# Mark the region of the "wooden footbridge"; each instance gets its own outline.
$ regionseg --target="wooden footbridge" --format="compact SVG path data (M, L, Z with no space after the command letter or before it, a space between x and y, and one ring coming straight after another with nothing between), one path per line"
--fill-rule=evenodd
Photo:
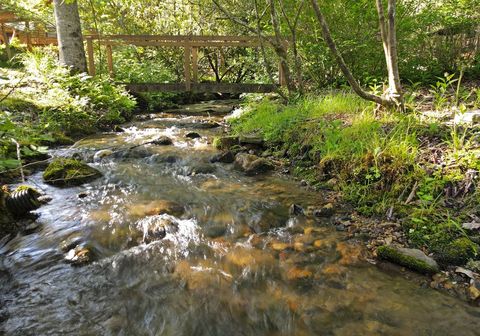
M275 91L277 87L285 85L285 78L279 65L279 82L275 84L228 83L218 82L199 82L199 76L198 57L200 48L217 48L232 47L255 48L262 46L262 42L259 38L246 36L183 36L161 35L110 35L106 36L92 35L85 35L88 59L88 70L90 75L95 76L96 70L94 51L94 41L105 47L107 62L107 66L110 74L113 78L115 73L113 54L112 50L114 47L129 46L156 47L171 47L183 49L183 71L184 75L183 82L177 83L133 83L126 85L131 91L140 92L158 92L191 91L198 92L261 93L265 93Z
M94 48L99 46L104 52L107 62L106 66L111 77L115 77L115 63L113 49L129 46L150 47L160 47L178 48L183 50L183 80L177 83L130 83L126 85L128 89L135 92L170 92L183 91L206 92L243 93L266 93L275 91L280 86L285 85L285 78L279 65L278 83L269 84L211 82L199 82L199 48L224 48L228 47L259 48L263 44L268 48L268 44L256 37L246 36L196 36L150 35L104 35L92 34L84 36L86 47L88 63L88 71L91 76L95 76L97 72ZM10 41L14 36L30 50L34 47L39 46L58 45L55 31L36 30L37 26L27 19L17 16L14 12L0 11L0 26L1 30L0 41L6 45L7 54L10 59L12 55L9 46Z

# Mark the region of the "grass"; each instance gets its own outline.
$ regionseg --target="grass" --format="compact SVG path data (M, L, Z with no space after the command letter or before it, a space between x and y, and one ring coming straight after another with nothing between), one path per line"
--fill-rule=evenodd
M427 118L415 111L405 114L388 111L384 112L375 111L375 107L349 92L333 92L320 97L306 97L285 106L275 101L265 100L249 104L245 114L231 122L234 135L254 134L263 136L273 153L280 157L286 157L291 161L294 174L321 188L333 186L364 215L383 217L392 208L397 219L401 220L412 244L418 247L425 247L445 260L467 261L460 258L444 256L452 251L448 244L459 239L476 240L461 228L460 224L476 213L480 200L479 194L469 179L473 170L480 171L480 150L468 144L472 144L473 130L467 127L462 130L465 135L461 142L456 141L458 129L444 125L438 120ZM461 190L469 185L465 193L452 194L452 190ZM469 247L471 252L477 250L473 247Z

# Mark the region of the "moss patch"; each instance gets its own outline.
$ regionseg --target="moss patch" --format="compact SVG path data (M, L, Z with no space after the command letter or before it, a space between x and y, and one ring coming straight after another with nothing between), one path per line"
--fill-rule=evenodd
M213 146L217 149L222 150L227 150L236 145L239 145L239 137L235 136L221 136L223 137L218 137L214 138L213 142Z
M60 158L54 160L47 168L44 172L43 177L46 183L61 186L71 186L84 184L101 176L101 173L97 170L78 160L72 159Z
M379 258L392 262L423 274L433 274L439 271L438 267L431 265L425 261L405 254L394 248L389 246L382 246L377 249L377 254Z
M437 249L436 253L439 260L443 263L447 264L462 265L466 263L470 259L475 258L478 254L478 245L473 242L467 237L462 237L455 240L445 246Z

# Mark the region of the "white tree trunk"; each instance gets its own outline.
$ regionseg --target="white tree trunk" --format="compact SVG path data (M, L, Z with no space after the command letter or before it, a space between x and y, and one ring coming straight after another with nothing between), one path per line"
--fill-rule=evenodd
M87 72L87 65L84 47L77 1L76 0L67 2L67 0L53 0L57 32L59 46L60 62L69 67L75 72Z

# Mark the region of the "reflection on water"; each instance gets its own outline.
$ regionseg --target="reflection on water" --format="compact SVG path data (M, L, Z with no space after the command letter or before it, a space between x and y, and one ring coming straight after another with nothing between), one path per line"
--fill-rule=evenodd
M208 143L221 129L197 129L190 119L177 121L170 118L133 123L124 133L92 137L81 142L73 149L56 151L58 155L70 155L75 151L89 160L98 149L124 149L150 141L163 134L173 138L174 146L143 146L140 153L107 156L94 165L104 173L104 178L79 188L61 189L43 185L39 174L32 178L53 197L53 202L39 210L41 227L38 232L1 243L0 275L1 289L0 331L8 335L377 335L478 335L479 309L379 270L365 262L362 247L348 241L326 223L289 217L288 208L293 202L305 205L322 204L322 195L300 189L293 183L276 176L246 178L227 165L210 164L208 159L214 152ZM64 262L64 248L79 242L93 251L97 261L82 267L74 267ZM193 129L203 137L193 140L185 137ZM77 198L78 192L86 192L86 198Z

